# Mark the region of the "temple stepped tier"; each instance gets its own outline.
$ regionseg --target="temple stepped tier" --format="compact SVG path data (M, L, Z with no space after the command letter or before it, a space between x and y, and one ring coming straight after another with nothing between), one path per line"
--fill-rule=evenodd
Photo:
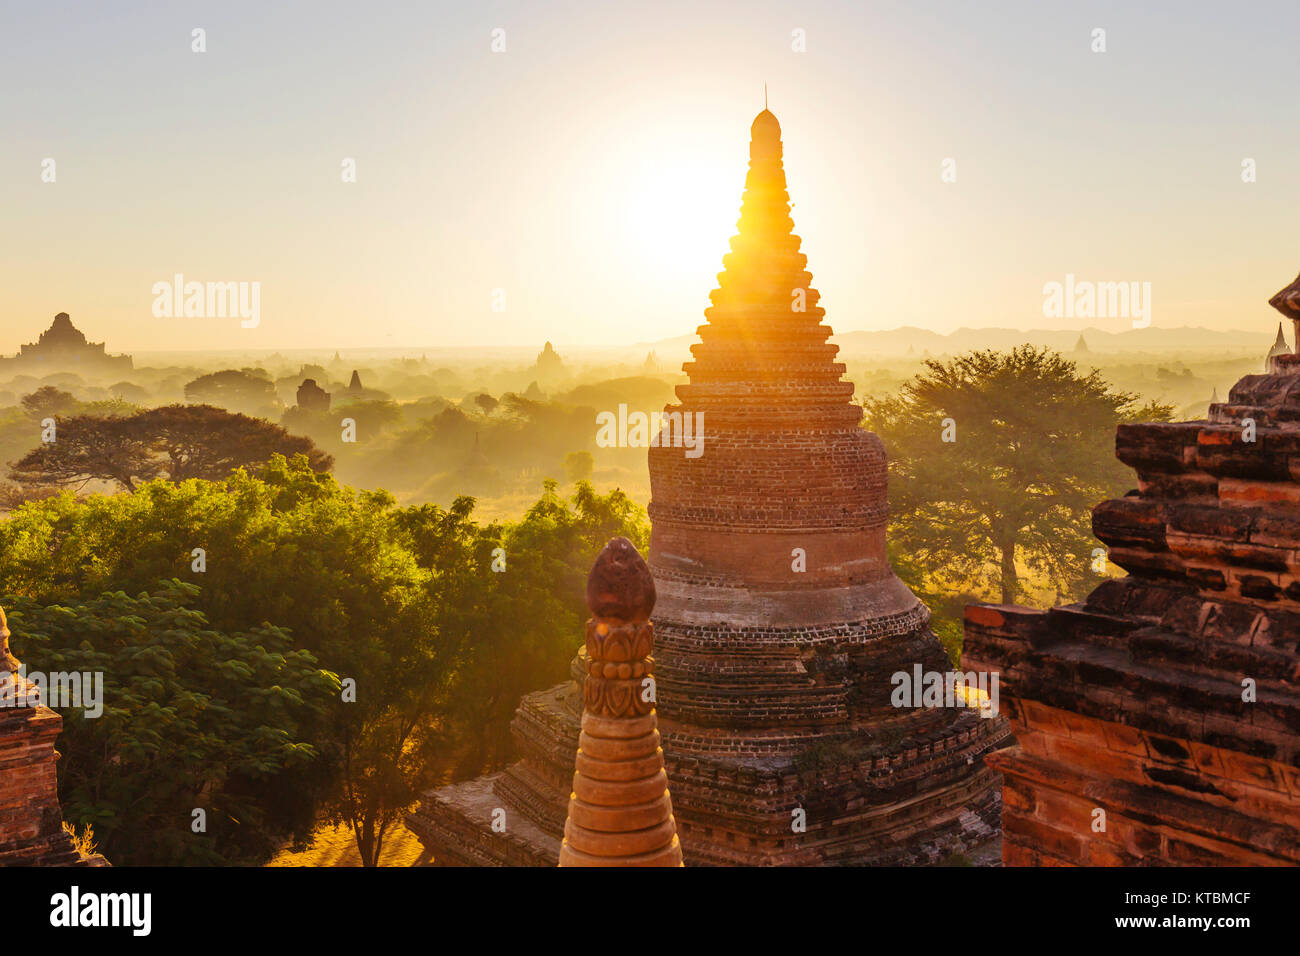
M981 758L1010 741L1006 720L958 707L896 708L890 702L898 672L951 670L947 657L928 625L929 612L892 571L886 556L886 452L878 437L860 428L861 413L840 363L789 214L779 124L766 109L754 122L742 214L687 371L690 379L665 412L703 422L703 451L696 458L667 441L649 450L652 535L648 562L658 591L655 619L656 710L685 864L840 864L936 862L953 853L973 853L995 835L1000 808L998 779ZM525 697L512 725L521 761L494 778L490 799L509 806L553 839L536 847L537 865L554 864L564 818L587 664L582 652L573 667L575 682ZM408 821L440 863L481 863L459 846L479 847L490 801L467 796L465 785L432 792ZM518 845L504 843L497 862L507 863Z
M971 606L966 613L966 655L980 667L1002 670L1002 702L1013 719L1019 746L991 760L1004 774L1004 862L1021 865L1300 865L1300 355L1282 354L1271 357L1269 374L1245 376L1204 421L1120 426L1117 456L1137 471L1138 490L1094 509L1093 530L1128 577L1104 582L1081 604L1044 611L1005 606ZM1096 827L1097 810L1105 811L1104 828Z

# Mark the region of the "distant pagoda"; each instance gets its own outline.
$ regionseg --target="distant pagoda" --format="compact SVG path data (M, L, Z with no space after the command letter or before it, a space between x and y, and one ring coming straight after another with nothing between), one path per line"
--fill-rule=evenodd
M946 654L928 625L930 612L895 575L886 557L886 454L880 439L860 427L861 411L843 374L789 214L779 123L764 109L751 127L750 162L739 224L693 354L670 414L703 415L703 451L696 458L664 441L649 450L652 535L648 562L659 595L655 613L655 671L658 719L681 846L687 865L756 865L926 863L973 850L995 834L1000 811L998 780L981 758L1009 742L1006 720L961 707L898 708L891 704L892 675L951 671ZM495 777L430 792L408 823L440 863L554 863L565 815L582 703L582 659L574 661L575 682L525 697L512 728L522 760ZM486 832L492 807L506 803L523 820L507 837Z
M1281 322L1279 322L1276 337L1274 342L1266 356L1265 371L1269 371L1275 358L1279 356L1291 354L1292 350L1288 344L1283 331L1283 327Z
M84 334L73 325L67 312L56 314L50 327L39 335L38 342L23 344L18 355L0 360L11 373L22 372L32 374L71 371L108 375L129 373L133 368L133 359L128 355L107 355L104 343L90 343Z
M331 399L331 394L319 386L313 378L306 378L298 388L296 394L296 403L298 407L311 412L325 412L329 410Z
M567 377L568 371L562 358L555 350L551 341L546 341L543 348L537 355L535 363L528 369L524 370L525 375L538 381L543 389L549 389Z

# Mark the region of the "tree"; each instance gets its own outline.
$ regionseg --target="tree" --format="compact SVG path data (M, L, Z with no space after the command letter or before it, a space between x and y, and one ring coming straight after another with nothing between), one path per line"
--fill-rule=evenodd
M929 574L946 582L995 590L1007 604L1022 596L1021 564L1061 595L1074 592L1085 580L1093 546L1089 520L1091 508L1103 499L1123 492L1129 474L1113 457L1115 426L1131 420L1168 420L1171 408L1154 403L1139 407L1134 395L1112 391L1096 370L1083 376L1074 364L1048 349L1037 350L1026 345L1006 353L979 350L948 361L926 360L925 371L906 383L897 395L866 401L866 425L883 439L889 454L893 519L889 533L896 548L914 558Z
M567 453L564 460L565 475L571 483L576 483L590 480L594 466L594 458L590 452L585 450Z
M58 415L65 415L76 408L81 403L70 393L48 385L39 388L22 398L20 402L21 407L31 416L38 419Z
M147 410L136 415L133 420L138 434L155 452L165 456L164 469L170 481L177 482L191 478L220 479L239 467L261 463L278 454L287 457L304 454L314 471L328 471L333 458L317 448L309 438L293 435L281 426L265 420L204 405L171 405Z
M383 657L378 663L380 694L358 685L357 701L343 709L339 726L342 773L339 787L329 795L323 807L326 821L346 824L352 831L364 866L377 866L388 834L422 791L446 774L457 716L449 705L452 687L465 676L474 636L463 611L466 599L489 576L487 542L493 538L472 522L473 499L459 498L449 511L430 505L393 512L391 530L406 552L417 556L422 589L411 593L404 626L383 642Z
M463 676L451 689L449 705L462 731L463 748L455 769L457 776L469 776L504 765L513 755L510 727L520 696L562 681L582 637L586 616L585 582L595 557L613 536L625 536L643 550L648 541L648 523L643 510L620 491L598 495L589 483L581 482L567 501L558 494L555 481L546 481L542 496L517 524L485 529L474 543L474 570L452 600L441 599L447 616L442 625L444 633L458 632L471 648Z
M15 594L44 607L83 603L106 591L151 592L175 576L200 584L192 603L214 629L227 633L251 632L269 622L330 671L356 682L356 704L335 696L326 709L303 720L300 739L313 747L321 759L260 777L254 788L277 832L284 833L354 794L359 846L368 862L375 862L382 847L382 822L401 812L441 765L430 754L438 727L413 702L428 693L439 703L453 671L440 675L435 670L455 660L437 656L441 637L434 624L428 588L430 573L417 564L394 520L398 510L390 494L345 489L298 457L291 461L277 456L253 474L241 469L222 481L150 482L132 494L75 499L69 495L23 506L0 526L0 580ZM136 636L136 653L148 656L155 637L147 630ZM143 778L133 778L130 787L138 798L149 795ZM95 627L81 632L88 647L101 647ZM204 570L195 572L194 548L203 549ZM269 692L276 682L251 684L250 693ZM146 813L149 807L132 805L132 812Z
M377 864L387 836L418 793L453 771L468 775L511 759L510 721L519 696L562 680L583 632L585 577L595 556L612 535L623 534L643 547L648 533L643 511L618 491L601 496L583 482L567 502L551 483L520 523L483 525L473 521L473 499L461 497L447 510L431 505L400 509L388 492L349 489L311 468L305 457L275 457L254 472L241 468L220 481L148 482L131 494L76 499L70 494L25 504L0 523L0 581L13 594L54 616L58 608L86 605L108 592L154 595L175 577L200 585L187 599L211 631L232 636L270 626L340 679L355 682L355 702L335 696L324 709L301 716L293 739L311 746L320 759L268 769L263 777L228 776L225 793L256 802L266 832L289 833L313 815L350 826L365 864ZM121 826L137 833L135 815L148 815L151 779L134 773L122 781ZM168 629L170 619L126 608L120 613L146 621L130 633L135 655L151 658L155 628ZM76 623L84 651L100 651L107 612ZM249 680L248 693L270 694L278 681L262 673ZM169 670L156 675L169 696L178 678ZM35 652L24 659L34 668L49 659ZM203 571L195 571L195 549L203 549ZM170 860L152 843L153 863ZM271 654L287 653L280 645L263 644Z
M115 864L207 865L260 862L284 839L283 822L260 784L318 759L316 750L301 733L337 694L338 677L320 669L311 653L294 649L287 631L264 625L233 633L215 630L194 606L199 588L173 580L133 598L119 591L65 605L42 606L28 598L5 597L16 645L29 672L102 675L102 714L88 712L84 695L79 708L60 708L64 718L59 769L60 798L66 818L93 827L102 852ZM204 832L193 829L195 808L204 811Z
M162 473L162 464L129 418L75 415L55 420L55 441L40 444L14 464L9 477L25 485L75 486L79 489L94 480L115 482L128 491L133 491L139 482L151 480Z
M255 413L277 406L278 401L273 382L264 370L246 368L241 370L227 369L203 375L187 383L184 389L187 402L216 405L234 410Z
M333 460L306 437L290 435L281 425L208 406L173 405L140 411L124 417L81 415L56 419L55 441L39 445L18 461L11 471L11 478L26 484L84 487L91 480L111 481L132 492L139 483L164 475L175 483L191 478L220 479L239 467L260 464L275 455L305 455L312 468L323 471L331 468Z

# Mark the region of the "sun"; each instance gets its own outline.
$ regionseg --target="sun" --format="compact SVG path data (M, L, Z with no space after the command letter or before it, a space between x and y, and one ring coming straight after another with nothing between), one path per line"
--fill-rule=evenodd
M615 205L617 220L613 229L619 238L622 254L635 256L637 260L654 269L664 282L691 282L700 296L709 291L697 285L722 269L722 256L729 251L729 238L735 234L744 184L744 156L730 163L709 159L693 153L658 159L639 168L629 178Z

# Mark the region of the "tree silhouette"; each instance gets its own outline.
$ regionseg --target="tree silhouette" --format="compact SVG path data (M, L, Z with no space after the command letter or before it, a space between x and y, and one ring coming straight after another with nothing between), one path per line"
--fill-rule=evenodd
M274 423L208 406L170 405L118 417L80 415L56 419L55 441L34 448L14 465L10 477L24 484L82 487L92 480L112 481L133 492L138 483L164 476L175 483L191 478L220 479L237 468L263 463L276 454L304 454L315 471L327 471L334 461L308 438L293 435Z
M241 411L255 412L277 405L277 397L274 384L261 369L227 369L203 375L185 384L185 397L188 402L210 404Z
M317 448L310 438L293 435L276 423L204 405L172 405L147 410L132 417L142 439L157 453L167 457L163 469L170 481L177 482L190 478L220 479L239 467L265 462L277 453L291 458L295 454L305 454L312 469L318 472L329 470L333 462L332 457Z
M24 485L71 486L82 487L93 480L116 482L128 491L134 491L138 483L158 477L162 469L160 462L134 426L130 418L75 415L67 418L55 417L55 441L41 445L29 452L13 466L9 477Z
M69 392L47 385L39 388L22 398L20 402L22 408L33 417L40 418L68 413L81 403Z

